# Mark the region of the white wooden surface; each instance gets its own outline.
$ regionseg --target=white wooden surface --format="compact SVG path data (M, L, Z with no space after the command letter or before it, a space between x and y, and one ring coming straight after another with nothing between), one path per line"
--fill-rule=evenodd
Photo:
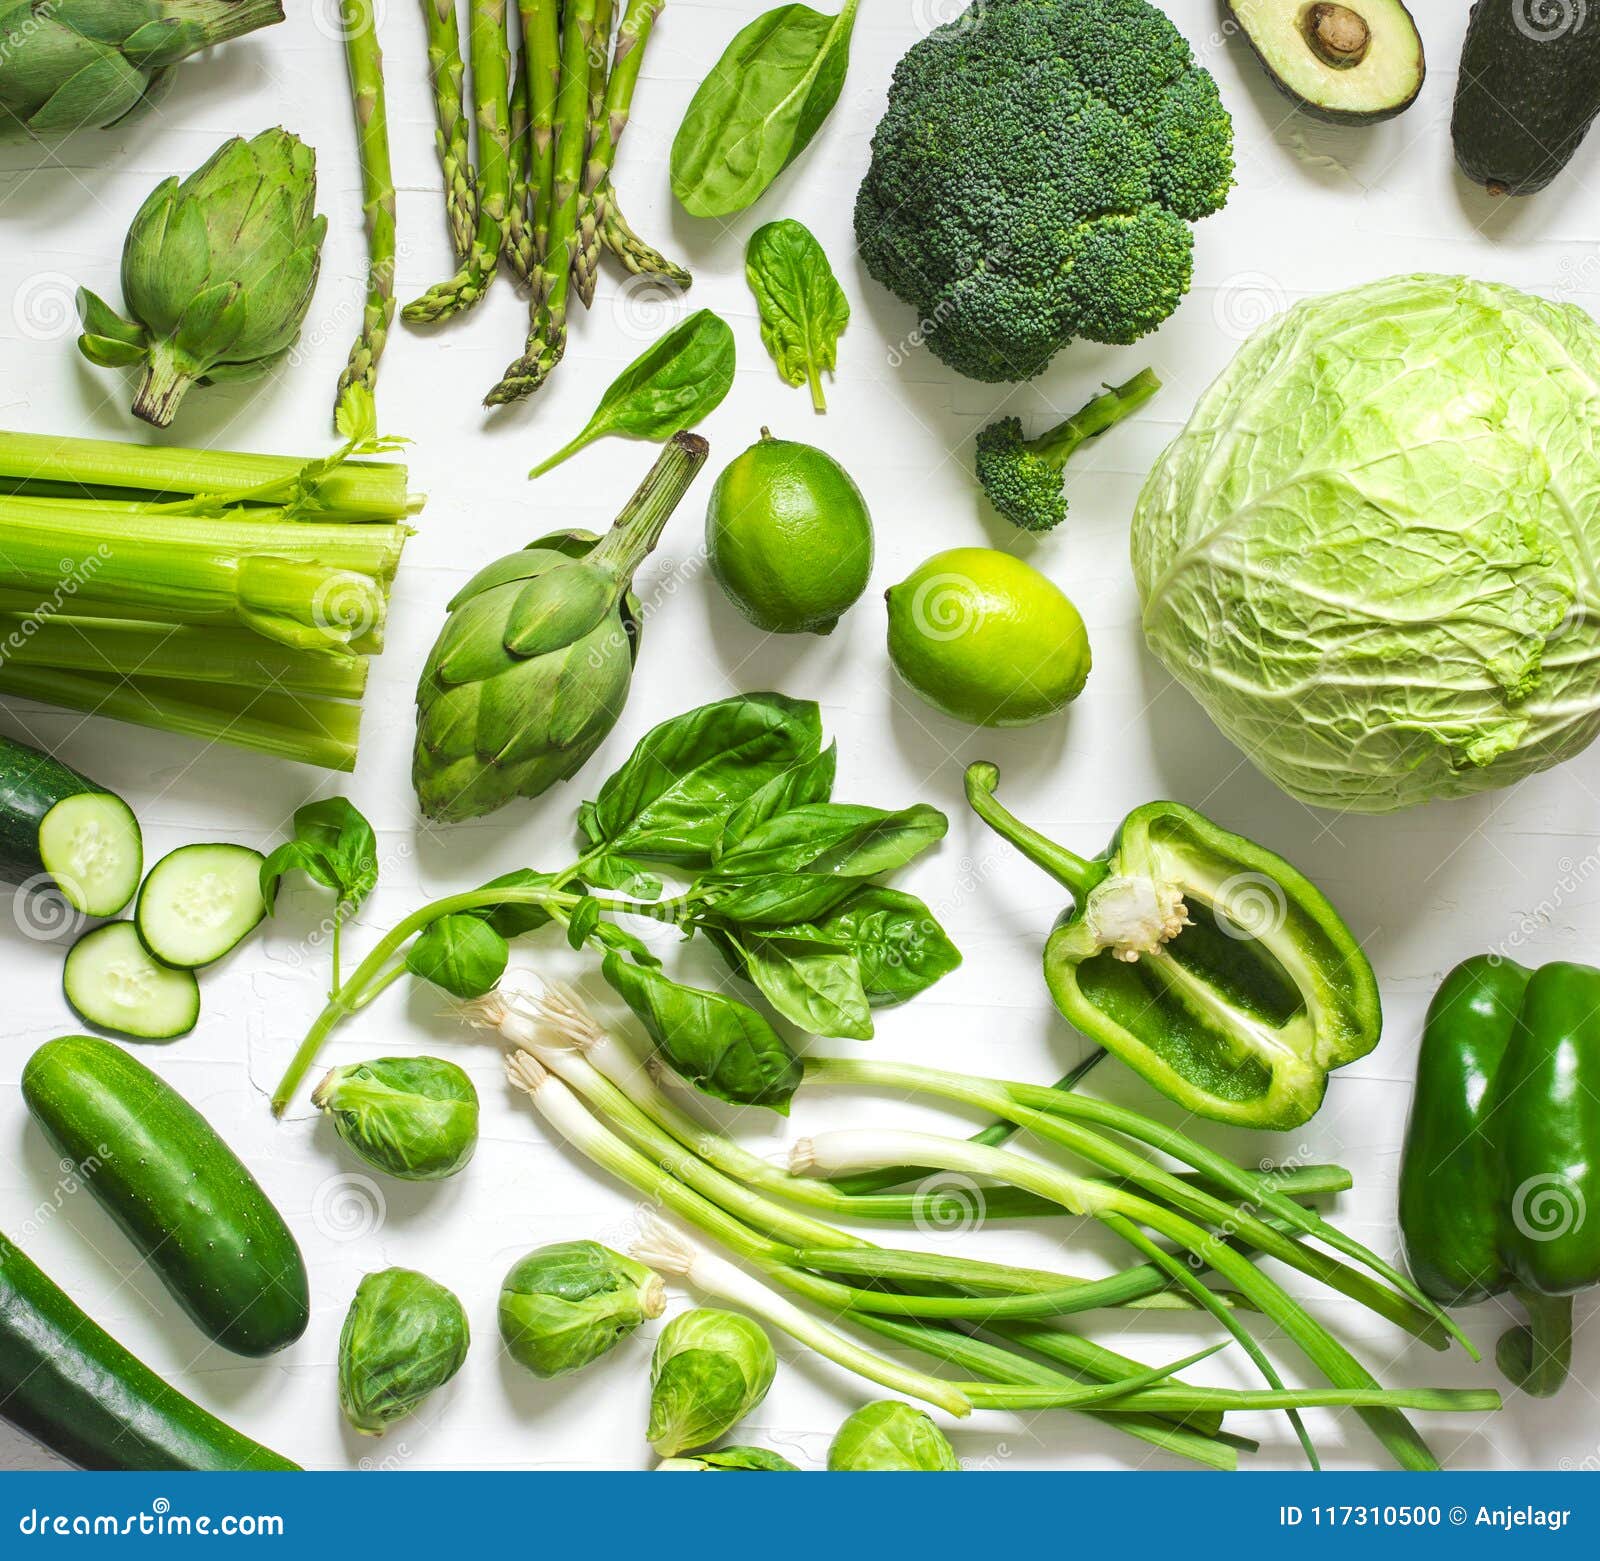
M487 419L478 400L522 340L522 300L503 282L475 315L427 335L396 327L380 381L383 426L413 437L416 480L433 494L396 588L390 649L374 668L359 772L349 781L72 715L8 705L0 727L49 746L128 796L143 820L150 859L191 839L228 838L269 849L297 804L344 787L380 830L384 879L348 942L351 953L421 900L515 867L568 861L571 809L658 718L735 690L774 687L820 700L841 752L841 795L886 804L932 799L955 821L945 848L906 876L951 928L967 963L920 1002L884 1016L872 1051L1043 1081L1081 1054L1043 989L1037 953L1062 894L974 823L959 801L962 765L980 755L1003 765L1006 800L1077 848L1096 850L1126 809L1155 795L1174 795L1290 854L1325 887L1366 941L1383 983L1388 1034L1375 1055L1338 1075L1316 1121L1287 1138L1210 1132L1242 1159L1341 1160L1358 1178L1339 1218L1384 1253L1395 1253L1394 1187L1420 1014L1439 976L1463 954L1494 944L1527 960L1600 957L1600 760L1591 754L1510 792L1380 820L1308 813L1257 776L1142 651L1125 548L1139 476L1249 329L1296 297L1407 269L1464 270L1600 307L1600 144L1536 200L1494 205L1454 175L1447 124L1465 8L1423 7L1432 70L1421 99L1404 118L1370 130L1330 130L1290 111L1207 0L1170 0L1169 9L1216 75L1236 121L1240 183L1226 211L1200 228L1195 290L1164 330L1131 350L1076 347L1025 389L969 385L906 344L910 312L867 280L853 254L849 214L893 63L923 30L956 14L960 0L865 5L843 100L813 147L752 212L725 226L688 220L668 200L666 148L692 89L752 5L673 0L652 44L617 182L634 224L691 263L698 281L688 304L608 273L553 385L529 406ZM323 901L297 887L274 924L203 979L204 1015L191 1037L139 1053L198 1105L254 1167L304 1243L315 1303L309 1333L276 1359L250 1363L204 1343L95 1204L69 1190L13 1086L32 1047L75 1026L58 993L62 946L5 920L6 1042L0 1061L0 1223L97 1319L195 1398L311 1467L642 1468L650 1328L582 1377L541 1385L500 1355L493 1313L499 1276L527 1247L581 1234L625 1244L634 1200L552 1143L501 1083L494 1051L457 1030L435 993L398 988L337 1038L339 1059L427 1047L469 1065L484 1095L484 1141L466 1174L428 1189L369 1179L304 1104L275 1126L264 1097L319 1003L323 953L307 944ZM446 600L472 569L557 524L603 525L651 459L649 449L612 440L530 486L525 469L580 426L605 383L669 322L701 304L733 321L742 358L736 389L706 425L717 467L768 425L830 449L860 480L878 527L874 587L829 639L761 639L722 599L700 565L705 477L639 580L651 619L632 699L621 725L577 783L469 826L421 828L408 782L413 682ZM140 438L124 378L88 367L73 349L75 284L113 298L127 221L155 181L198 165L224 135L285 123L318 147L330 237L299 364L271 384L194 392L171 434L178 442L288 451L325 449L331 391L359 310L363 257L356 158L333 0L292 0L290 23L186 66L163 110L140 123L50 147L0 148L0 421L19 429ZM979 734L941 719L894 684L885 660L880 592L938 547L984 542L1024 551L1068 590L1089 622L1096 670L1070 717L1023 733ZM463 1296L477 1341L458 1380L379 1444L342 1428L332 1379L339 1322L361 1274L394 1262L424 1269ZM1088 450L1075 470L1069 525L1035 544L981 509L967 469L971 436L1002 408L1039 422L1148 362L1168 386L1148 412ZM825 420L774 376L742 276L742 242L758 223L788 213L808 222L834 258L856 310ZM1452 1467L1592 1467L1600 1460L1600 1320L1589 1316L1564 1395L1490 1416L1428 1419L1432 1444ZM447 270L419 16L410 0L387 0L389 115L400 189L402 300ZM1161 1467L1149 1451L1059 1413L1045 1418L979 1417L952 1430L974 1467ZM871 1394L824 1363L787 1357L774 1390L740 1434L817 1467L838 1419ZM1315 1303L1388 1382L1498 1386L1494 1367L1436 1355L1322 1293ZM1097 1272L1117 1254L1088 1235L1059 1229L927 1232L929 1245ZM801 1096L792 1125L745 1119L738 1126L764 1153L823 1123L923 1119L914 1107ZM1152 1361L1187 1351L1194 1335L1104 1314L1090 1326ZM1382 1454L1357 1421L1310 1417L1331 1464L1368 1467ZM1298 1453L1280 1417L1244 1425L1266 1443L1250 1467L1296 1467ZM0 1465L43 1468L53 1461L0 1425ZM1166 1109L1114 1064L1095 1083L1138 1105ZM1506 1318L1490 1305L1465 1319L1488 1351ZM1215 1381L1251 1380L1227 1355L1201 1370ZM522 957L565 970L566 953L536 942Z

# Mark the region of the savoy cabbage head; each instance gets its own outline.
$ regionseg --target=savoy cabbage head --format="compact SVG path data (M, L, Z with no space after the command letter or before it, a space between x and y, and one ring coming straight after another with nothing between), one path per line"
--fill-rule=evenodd
M1201 399L1187 427L1154 468L1140 496L1132 532L1133 561L1149 647L1253 762L1295 798L1331 808L1375 813L1509 784L1578 753L1600 728L1600 328L1579 308L1457 276L1398 277L1301 303L1255 334Z

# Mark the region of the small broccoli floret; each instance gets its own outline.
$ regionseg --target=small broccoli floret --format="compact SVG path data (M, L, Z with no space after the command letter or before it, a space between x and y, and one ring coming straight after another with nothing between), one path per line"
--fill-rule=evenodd
M859 249L871 275L917 309L915 337L959 372L984 381L1021 381L1036 375L1074 337L1126 344L1151 331L1173 311L1191 283L1192 222L1221 208L1232 182L1232 127L1213 82L1167 17L1145 0L978 0L971 11L917 43L899 63L854 213Z
M1068 506L1063 484L1063 466L1080 445L1107 430L1147 403L1160 388L1160 380L1148 368L1121 386L1108 388L1059 425L1034 440L1025 440L1020 419L1009 417L998 420L979 433L976 449L976 471L980 484L996 510L1019 528L1037 533L1052 530L1065 520Z

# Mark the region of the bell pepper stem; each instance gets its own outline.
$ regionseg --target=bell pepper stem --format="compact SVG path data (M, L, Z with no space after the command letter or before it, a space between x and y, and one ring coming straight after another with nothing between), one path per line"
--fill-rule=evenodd
M1018 819L999 803L995 793L1000 777L999 768L985 760L970 764L965 774L965 791L969 805L988 826L1016 847L1031 861L1053 876L1076 897L1081 899L1103 874L1099 866L1058 845Z
M1496 1361L1505 1377L1530 1396L1549 1397L1556 1393L1565 1381L1570 1368L1572 1336L1572 1298L1568 1296L1548 1296L1519 1286L1514 1292L1529 1314L1529 1325L1515 1327L1502 1334L1496 1348Z

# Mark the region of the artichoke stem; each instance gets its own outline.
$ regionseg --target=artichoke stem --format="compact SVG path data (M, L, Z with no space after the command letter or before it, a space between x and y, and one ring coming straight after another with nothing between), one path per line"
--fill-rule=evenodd
M595 548L590 558L615 572L620 579L628 580L656 545L664 527L710 454L708 442L698 435L681 432L673 436L646 477L616 519L610 531Z
M143 374L132 405L134 414L154 426L165 428L169 426L182 399L197 377L179 365L173 349L166 343L157 342L150 348Z
M204 31L206 45L220 44L261 28L282 22L285 18L282 0L206 0L192 7L192 22Z

